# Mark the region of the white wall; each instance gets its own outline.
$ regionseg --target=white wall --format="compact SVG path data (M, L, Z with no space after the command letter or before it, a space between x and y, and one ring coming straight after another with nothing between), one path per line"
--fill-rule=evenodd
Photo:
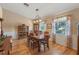
M68 46L66 45L67 43L67 37L64 35L56 35L56 43L64 46Z
M77 34L73 34L72 37L72 38L73 46L72 44L73 49L77 50Z
M0 5L0 18L2 18L2 9Z
M30 27L30 30L32 30L32 23L31 19L25 17L18 14L17 14L5 9L1 9L3 10L3 20L4 18L3 24L3 28L4 34L9 36L10 35L11 35L13 39L17 39L17 26L23 24L24 24Z
M8 28L7 24L5 28L3 25L3 29L4 35L11 36L12 36L13 39L17 39L17 36L16 27L12 27L14 26L10 27L10 25Z

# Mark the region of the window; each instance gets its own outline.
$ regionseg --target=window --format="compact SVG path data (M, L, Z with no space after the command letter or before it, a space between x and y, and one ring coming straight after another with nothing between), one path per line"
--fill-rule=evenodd
M46 30L46 24L44 22L40 22L39 26L39 30L43 32Z
M67 35L69 35L70 31L70 21L66 19L68 18L66 17L60 17L62 18L58 18L54 20L54 34Z

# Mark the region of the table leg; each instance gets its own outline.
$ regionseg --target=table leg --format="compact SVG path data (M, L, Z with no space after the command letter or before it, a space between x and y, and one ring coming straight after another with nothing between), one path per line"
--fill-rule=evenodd
M38 40L38 52L40 52L40 44Z

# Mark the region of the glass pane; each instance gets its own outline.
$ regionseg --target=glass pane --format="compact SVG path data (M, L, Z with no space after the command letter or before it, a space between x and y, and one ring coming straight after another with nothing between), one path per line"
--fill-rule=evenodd
M43 32L46 30L46 24L43 22L41 22L39 26L39 30Z
M61 17L63 18L58 18L56 22L55 23L55 28L56 34L65 34L66 33L66 29L67 19L66 17Z

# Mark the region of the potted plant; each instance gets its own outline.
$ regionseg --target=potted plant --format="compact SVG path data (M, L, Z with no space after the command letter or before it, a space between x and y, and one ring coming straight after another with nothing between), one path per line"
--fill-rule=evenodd
M4 36L0 36L0 48L2 46L4 41L6 37L7 36L2 35Z

